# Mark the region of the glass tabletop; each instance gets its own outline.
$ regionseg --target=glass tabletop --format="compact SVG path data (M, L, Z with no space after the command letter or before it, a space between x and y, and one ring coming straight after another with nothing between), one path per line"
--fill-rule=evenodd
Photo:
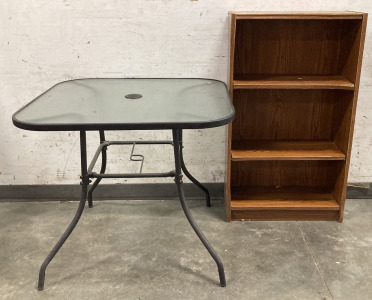
M136 79L80 79L62 82L54 86L15 113L13 117L13 123L18 127L30 130L105 130L138 129L205 128L221 126L230 123L234 117L234 109L230 100L226 85L220 81L208 79Z

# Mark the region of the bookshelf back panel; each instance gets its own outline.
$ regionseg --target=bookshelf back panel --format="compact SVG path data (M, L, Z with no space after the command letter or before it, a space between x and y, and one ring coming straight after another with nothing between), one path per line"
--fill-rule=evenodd
M353 98L353 91L327 90L264 90L253 90L234 90L233 100L236 112L236 116L232 126L232 144L234 141L255 140L334 140L336 134L338 134L339 144L348 137L337 133L341 123L348 126L351 115L349 113Z
M234 53L234 76L269 74L282 75L345 75L350 81L355 82L356 66L355 62L358 55L358 47L360 39L361 20L340 19L328 20L305 20L251 19L236 20L236 29Z
M258 161L236 162L231 162L231 186L236 187L272 187L277 188L294 187L325 188L332 192L344 164L344 161Z

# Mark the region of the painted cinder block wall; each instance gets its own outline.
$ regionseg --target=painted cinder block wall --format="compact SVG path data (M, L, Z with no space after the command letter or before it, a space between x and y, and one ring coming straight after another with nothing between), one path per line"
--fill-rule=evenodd
M351 10L372 13L372 1L362 0L314 1L290 0L286 1L234 0L217 1L207 0L141 0L137 1L121 0L35 0L31 1L11 0L0 0L0 185L35 184L75 184L79 179L79 144L77 132L36 132L20 130L12 125L11 116L15 111L53 85L64 80L91 77L199 77L219 79L226 82L228 70L228 10L275 11L334 11ZM372 28L368 26L367 31L350 171L349 182L372 182L372 81ZM185 131L185 160L191 172L202 182L224 182L226 132L225 127L194 131ZM173 169L172 149L168 146L138 146L136 152L145 155L144 171L153 172ZM111 146L108 152L108 172L123 171L135 172L140 168L137 162L129 162L130 148ZM167 131L147 132L107 132L107 139L171 139L171 133ZM88 132L88 155L92 156L98 144L98 133ZM134 179L129 182L169 182L170 179ZM107 184L124 180L105 180Z

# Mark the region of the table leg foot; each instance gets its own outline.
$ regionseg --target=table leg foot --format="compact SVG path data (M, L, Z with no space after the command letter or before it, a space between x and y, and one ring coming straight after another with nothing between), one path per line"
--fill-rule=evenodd
M84 209L86 201L87 189L87 185L83 185L81 199L76 213L72 221L60 239L46 258L41 266L39 274L38 289L40 291L44 289L45 273L45 271L48 265L60 249L69 236L72 232L79 220Z
M184 162L183 153L183 147L182 132L180 129L180 156L181 168L184 173L190 180L192 182L197 186L205 193L206 201L206 205L207 207L211 207L210 196L210 194L207 188L203 185L196 179L192 176L186 167Z
M182 208L191 226L201 241L212 257L216 263L218 268L220 283L221 287L226 287L226 281L225 277L224 268L221 260L217 254L203 234L193 218L188 208L185 198L183 187L182 175L181 170L181 158L180 154L181 150L181 146L182 146L180 142L181 130L174 129L173 132L174 149L175 163L176 174L175 175L175 180Z
M46 268L58 252L62 246L74 229L78 222L81 216L85 206L87 195L87 189L90 181L87 173L86 150L86 138L85 131L80 132L81 152L82 183L81 181L82 189L80 202L78 208L72 221L52 250L48 255L41 266L39 273L38 290L41 291L44 289L45 275Z
M192 216L190 212L186 203L183 189L182 185L182 181L178 183L176 182L180 199L181 203L181 205L188 220L190 224L201 241L212 257L216 263L218 268L220 283L221 287L225 287L226 285L226 281L225 277L224 268L221 260L204 235L199 228Z

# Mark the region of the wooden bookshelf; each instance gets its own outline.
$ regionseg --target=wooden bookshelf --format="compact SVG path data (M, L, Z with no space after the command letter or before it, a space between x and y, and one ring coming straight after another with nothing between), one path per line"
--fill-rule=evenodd
M227 177L226 182L226 202L227 220L329 220L342 221L354 123L367 18L367 14L354 12L331 12L269 13L231 12L230 68L229 87L236 113L235 120L229 127Z

